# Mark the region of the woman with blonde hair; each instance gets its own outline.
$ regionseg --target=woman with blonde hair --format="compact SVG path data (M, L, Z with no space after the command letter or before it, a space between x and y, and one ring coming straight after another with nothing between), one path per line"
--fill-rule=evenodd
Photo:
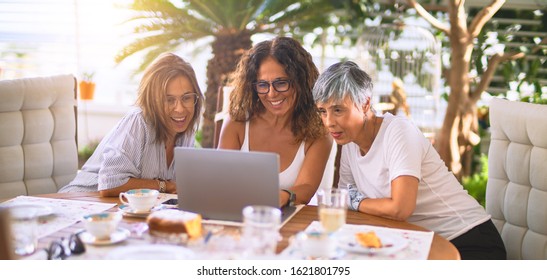
M178 146L189 147L194 146L194 139L199 123L203 101L203 95L199 87L194 70L190 64L175 54L169 53L164 53L148 66L140 82L136 104L136 108L132 109L100 143L95 151L72 182L58 192L99 191L102 196L118 196L120 192L138 188L156 189L161 192L176 193L174 165L174 148Z

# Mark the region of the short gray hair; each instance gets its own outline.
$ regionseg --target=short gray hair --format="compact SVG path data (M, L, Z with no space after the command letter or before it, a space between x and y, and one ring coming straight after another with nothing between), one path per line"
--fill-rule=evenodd
M320 75L313 88L313 95L314 101L324 103L331 100L335 102L343 100L348 94L355 105L360 106L365 104L367 100L372 98L372 90L373 86L371 78L365 71L361 70L357 64L351 61L344 62L341 62L331 65L325 72Z

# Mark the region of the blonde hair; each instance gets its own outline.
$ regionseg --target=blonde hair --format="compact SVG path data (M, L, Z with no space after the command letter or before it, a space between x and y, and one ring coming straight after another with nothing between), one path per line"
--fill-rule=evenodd
M166 96L167 86L170 81L178 77L183 76L189 80L198 96L198 100L194 107L194 114L186 131L180 133L175 137L188 137L193 135L196 131L198 127L204 100L203 95L199 87L195 73L191 65L180 57L172 53L163 53L154 60L146 69L139 85L138 94L136 105L141 108L145 121L155 129L155 141L166 141L169 136L168 116L166 112Z

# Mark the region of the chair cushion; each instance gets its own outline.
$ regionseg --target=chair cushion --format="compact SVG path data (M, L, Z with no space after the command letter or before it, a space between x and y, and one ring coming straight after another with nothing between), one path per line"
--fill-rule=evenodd
M486 211L490 214L504 241L509 259L547 259L547 121L547 105L541 105L497 99L493 99L490 106L491 140L489 152L489 176L486 193Z
M59 76L42 77L0 81L0 147L0 199L10 198L19 195L30 195L56 192L60 188L68 183L75 177L77 169L76 122L75 111L76 101L75 97L76 81L73 75L57 75Z

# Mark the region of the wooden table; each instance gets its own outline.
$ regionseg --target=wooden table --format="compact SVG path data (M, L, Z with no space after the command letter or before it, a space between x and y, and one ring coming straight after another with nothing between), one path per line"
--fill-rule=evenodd
M318 220L317 206L305 206L290 220L280 230L283 239L278 245L277 251L280 252L288 246L290 237L301 231L305 230L312 221ZM356 224L378 226L411 230L422 231L427 231L426 229L406 222L400 222L353 211L348 211L347 216L347 224ZM460 259L459 253L453 244L437 234L434 234L428 259L435 260L456 260ZM97 191L92 193L59 193L40 195L40 197L57 198L86 201L109 203L119 203L118 197L111 197L105 198L100 196ZM81 222L49 237L41 238L39 246L43 248L53 240L70 234L76 228L82 228ZM130 223L143 221L142 219L128 218L124 218L124 222Z
M299 232L304 230L311 222L318 219L318 214L317 207L313 206L306 206L295 215L281 230L283 238L277 250L286 248L290 237ZM400 222L376 216L348 210L347 215L347 224L369 225L420 231L429 231L421 227L405 222ZM455 246L449 241L437 234L434 235L428 259L433 260L459 260L460 256Z

